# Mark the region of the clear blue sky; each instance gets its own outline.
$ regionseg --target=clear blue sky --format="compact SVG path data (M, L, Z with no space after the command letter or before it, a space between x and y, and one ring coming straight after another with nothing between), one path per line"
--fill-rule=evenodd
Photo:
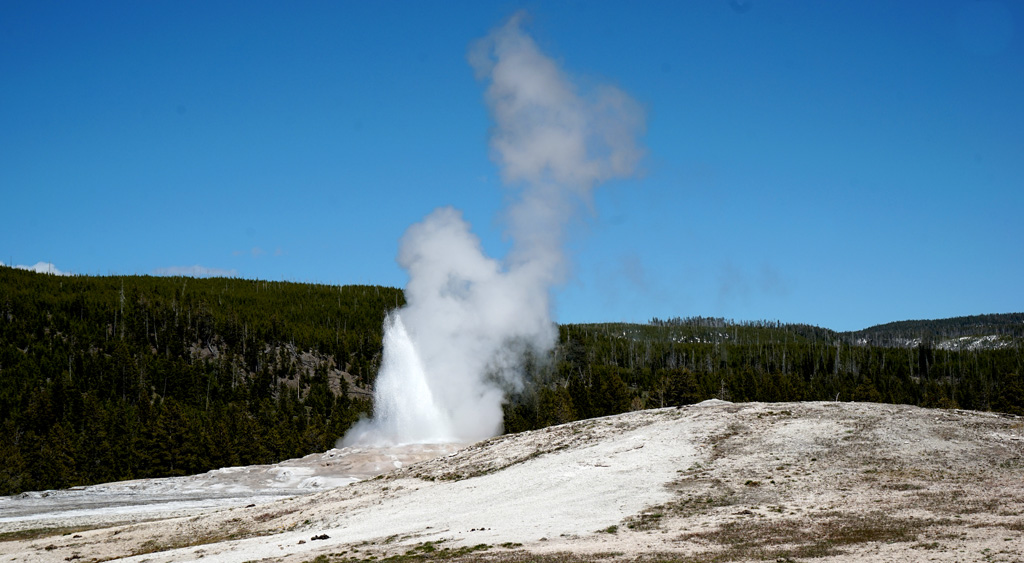
M489 119L482 91L466 61L467 46L521 8L530 12L529 30L543 50L583 83L609 80L641 102L648 118L642 175L598 187L592 214L574 223L571 244L573 278L556 292L556 321L634 321L696 315L803 322L845 331L896 320L1024 311L1024 2L963 2L697 0L685 2L62 2L6 0L0 4L0 261L10 266L51 262L59 271L83 274L153 274L194 271L261 279L405 286L406 274L394 263L399 239L407 227L443 204L462 209L489 253L499 257L509 248L497 216L508 196L487 150Z

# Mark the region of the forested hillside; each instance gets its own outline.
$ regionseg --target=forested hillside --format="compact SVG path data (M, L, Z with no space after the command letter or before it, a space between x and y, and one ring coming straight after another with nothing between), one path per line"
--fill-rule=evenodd
M613 323L562 326L554 370L540 371L538 381L506 406L506 430L515 431L630 410L694 403L711 398L739 401L791 401L814 400L864 401L911 404L928 407L975 409L1024 414L1024 340L1022 334L1024 315L992 315L916 323L894 323L891 329L875 326L870 332L840 333L819 327L767 322L734 322L716 318L656 319L645 325ZM987 345L939 346L940 338L987 338Z
M405 303L400 289L366 286L334 286L213 278L51 276L0 266L0 460L0 495L131 478L188 474L231 465L269 463L331 448L358 417L371 409L369 393L381 358L382 321L387 311ZM693 403L715 397L735 401L788 401L811 400L871 401L995 411L1024 414L1024 313L896 323L845 334L814 326L701 318L654 320L646 324L611 323L561 326L559 346L546 358L529 358L527 387L506 404L506 431L512 432L631 410Z
M0 460L0 494L132 478L187 474L230 465L267 463L328 449L370 405L366 394L351 392L369 387L381 356L381 325L386 311L405 302L399 289L365 286L330 286L264 281L126 276L122 277L52 276L0 266Z
M878 346L889 346L904 347L925 344L947 349L963 349L969 347L995 348L1012 345L1015 340L1024 338L1024 312L1010 314L990 314L934 320L917 320L893 322L846 334L858 343L868 343Z

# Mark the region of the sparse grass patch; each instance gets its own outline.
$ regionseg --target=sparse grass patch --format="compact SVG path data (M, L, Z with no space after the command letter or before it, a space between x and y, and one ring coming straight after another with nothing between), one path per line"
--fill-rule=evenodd
M712 531L684 534L678 538L684 541L718 544L725 548L713 560L801 558L814 558L842 554L845 546L876 542L890 543L916 541L921 530L937 522L915 519L906 519L892 517L880 511L864 514L830 513L818 522L809 524L805 521L789 520L766 521L747 519L729 522Z
M785 416L792 416L792 412L789 410L783 410L781 411L769 411L762 413L757 413L757 418L776 416L782 417Z
M634 516L630 517L625 520L627 527L633 530L642 531L651 530L659 527L661 519L666 515L662 512L645 512Z
M1010 458L1002 461L997 465L1002 469L1018 469L1024 467L1024 458Z
M717 508L733 506L741 502L741 497L727 488L716 494L708 494L688 497L662 505L651 510L658 509L669 513L674 516L689 517L709 512Z
M159 552L189 547L193 547L210 544L254 537L276 533L275 531L253 532L240 527L223 527L219 529L194 533L192 534L179 534L175 536L148 540L131 552L132 556Z
M17 541L27 541L54 536L63 536L99 528L103 526L83 526L79 527L67 527L37 528L6 532L0 533L0 542Z
M883 489L897 491L911 491L922 490L926 488L923 486L911 483L893 483L891 484L884 484L880 487Z
M749 427L736 422L732 422L727 427L723 433L711 437L711 442L712 450L709 459L713 461L734 452L736 448L735 446L726 444L730 439L738 435L749 431Z
M923 506L934 512L955 515L965 515L982 513L993 514L998 514L1003 506L1002 500L993 497L985 498L980 498L975 494L966 493L962 490L936 491L923 490L915 494L917 500L914 504L918 506Z
M660 511L675 516L688 517L707 513L717 508L735 505L748 500L753 493L753 489L746 489L749 493L739 494L720 479L692 478L685 477L672 483L678 499L658 506L649 508L648 512ZM757 487L751 483L761 484L751 480L749 487Z
M461 556L450 561L454 563L468 563L472 562L493 563L592 563L596 561L621 558L624 554L620 552L597 553L581 555L566 552L558 553L536 554L521 550L494 552L478 552ZM340 561L337 563L357 563L354 561ZM673 558L672 561L681 562L679 558ZM383 560L389 563L397 563L389 560Z
M269 512L257 515L253 519L255 522L262 523L275 519L279 518L283 516L291 514L297 511L297 509L288 509L279 511L275 512ZM308 524L310 520L306 520L304 523Z
M543 455L563 450L568 448L569 444L565 443L551 447L542 448L537 446L532 453L511 460L501 465L493 465L487 466L473 465L434 475L421 473L414 475L421 479L433 481L439 480L448 481L459 481L499 472L515 465L534 459Z
M436 561L478 560L480 554L489 550L492 546L485 544L480 544L455 548L438 548L434 542L426 542L413 547L406 553L379 558L373 555L368 555L364 557L348 557L330 561L329 563L353 563L371 561L382 563L412 563Z

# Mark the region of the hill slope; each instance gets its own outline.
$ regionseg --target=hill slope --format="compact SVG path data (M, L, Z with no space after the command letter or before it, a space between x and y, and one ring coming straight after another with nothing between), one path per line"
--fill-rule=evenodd
M405 467L377 478L314 494L249 507L227 509L197 518L186 517L51 535L39 530L31 537L0 542L0 561L67 561L127 557L129 561L339 561L368 560L547 561L630 560L643 555L656 560L721 561L796 559L888 561L1009 561L1021 554L1024 523L1024 419L1007 415L860 403L730 403L711 401L692 406L629 413L490 439L443 457Z
M1024 339L1024 313L978 315L932 320L911 320L888 323L842 334L855 342L880 346L912 347L929 344L941 349L952 350L1007 347L1013 344L1014 339Z
M136 276L51 276L0 266L0 460L0 495L124 479L190 474L228 465L268 463L328 449L370 407L368 391L379 362L384 314L404 302L402 290L369 286L333 286L218 278L201 279Z

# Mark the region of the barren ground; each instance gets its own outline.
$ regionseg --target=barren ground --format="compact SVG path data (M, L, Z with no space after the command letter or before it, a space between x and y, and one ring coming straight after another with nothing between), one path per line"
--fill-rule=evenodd
M635 412L487 440L452 452L453 447L423 446L411 451L337 450L270 467L229 469L191 478L107 485L83 490L0 498L0 562L129 561L143 562L346 561L621 561L1024 561L1024 418L983 413L858 403L729 403L711 401L689 407ZM348 485L344 483L401 465L392 471ZM154 496L130 501L131 489Z

